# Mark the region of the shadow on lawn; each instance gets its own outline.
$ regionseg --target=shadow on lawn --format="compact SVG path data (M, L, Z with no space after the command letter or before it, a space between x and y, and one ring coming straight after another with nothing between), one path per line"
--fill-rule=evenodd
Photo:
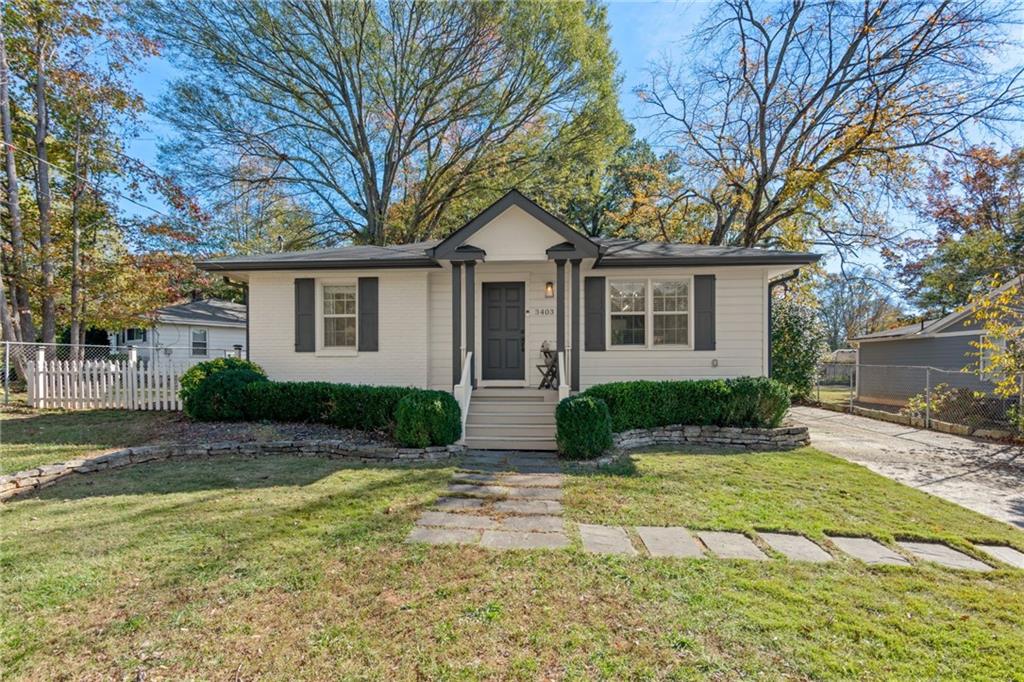
M437 478L441 482L445 477L439 473L448 466L444 463L418 464L363 464L337 459L283 455L252 457L225 455L212 458L180 459L144 463L123 468L82 475L75 474L49 487L20 499L69 500L106 496L154 495L224 490L225 491L281 487L300 487L314 484L340 471L374 471L385 470L408 473L395 479L407 485Z

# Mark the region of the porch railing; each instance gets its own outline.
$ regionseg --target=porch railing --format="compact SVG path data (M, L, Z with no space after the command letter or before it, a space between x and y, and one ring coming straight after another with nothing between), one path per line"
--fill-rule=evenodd
M453 394L460 407L462 424L460 443L464 442L466 429L473 387L472 384L472 374L473 352L468 352L465 358L461 374L460 382L453 387Z
M570 386L567 384L565 379L566 375L566 351L562 351L558 353L558 376L559 380L558 393L559 401L570 396Z

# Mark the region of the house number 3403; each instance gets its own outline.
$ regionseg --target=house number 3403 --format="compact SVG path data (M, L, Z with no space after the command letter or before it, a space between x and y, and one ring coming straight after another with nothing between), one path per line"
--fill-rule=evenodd
M533 315L540 316L551 316L555 314L555 310L552 308L535 308L531 311Z

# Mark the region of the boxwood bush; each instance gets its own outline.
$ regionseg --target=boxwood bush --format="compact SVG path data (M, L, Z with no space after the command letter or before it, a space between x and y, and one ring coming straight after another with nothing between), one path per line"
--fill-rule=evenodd
M455 442L461 436L461 410L455 398L449 392L418 390L405 395L397 404L395 438L401 444L408 447L424 447L445 445Z
M556 406L556 439L560 455L567 459L593 459L612 446L612 421L607 404L598 397L583 394L564 399Z
M678 424L689 425L710 425L748 427L774 427L779 425L790 403L787 388L779 382L766 377L721 380L655 381L615 382L592 387L580 394L602 399L607 405L611 418L613 432Z
M398 403L403 397L421 389L401 387L338 384L325 382L269 382L265 384L251 386L246 389L249 406L249 418L255 420L294 422L321 422L340 427L371 431L389 431L393 429Z
M392 435L404 446L415 447L453 444L461 435L461 411L454 398L448 393L403 387L339 384L324 382L271 382L261 372L249 368L227 369L214 365L195 374L201 375L195 386L191 385L185 404L187 414L195 419L229 421L245 420L260 421L324 423L343 428L385 432ZM400 403L408 398L410 403L400 410Z
M237 369L247 369L266 377L265 373L260 366L247 360L231 357L226 357L197 363L184 372L180 380L179 396L183 403L185 412L190 416L190 399L204 379L219 372Z
M251 385L269 383L265 375L252 369L243 368L218 371L207 376L189 393L189 397L184 403L186 415L201 421L235 421L245 419L248 411L247 387Z

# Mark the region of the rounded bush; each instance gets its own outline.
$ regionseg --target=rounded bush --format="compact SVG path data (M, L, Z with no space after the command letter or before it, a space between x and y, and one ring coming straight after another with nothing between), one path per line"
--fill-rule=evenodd
M269 383L263 373L244 368L220 371L206 377L190 394L184 405L185 413L194 419L202 421L237 421L246 419L249 415L247 408L249 397L248 388L255 383Z
M747 377L727 380L731 395L727 402L724 417L725 426L772 428L779 426L790 405L790 390L786 385L776 380L765 377Z
M247 360L231 357L225 357L198 363L184 372L180 380L179 398L187 405L191 396L206 378L217 373L230 370L245 369L258 373L265 378L266 374L260 366ZM189 408L185 407L186 415Z
M592 459L598 457L612 445L612 420L608 406L602 399L582 394L577 396L564 399L556 406L556 438L560 456L575 460Z
M461 411L457 402L451 394L440 391L417 390L407 394L398 401L395 416L396 420L395 437L399 444L408 447L423 447L448 445L457 441L461 435Z

